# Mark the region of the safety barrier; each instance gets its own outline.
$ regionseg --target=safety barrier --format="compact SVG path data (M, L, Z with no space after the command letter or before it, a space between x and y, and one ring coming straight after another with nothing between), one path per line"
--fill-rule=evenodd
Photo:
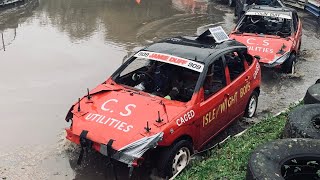
M303 9L304 9L309 12L316 16L316 17L320 18L320 0L284 0L284 3L287 5L298 8Z
M24 1L25 0L0 0L0 7L12 4Z
M308 1L305 5L305 10L306 10L311 13L318 17L319 19L320 15L320 0L308 0Z

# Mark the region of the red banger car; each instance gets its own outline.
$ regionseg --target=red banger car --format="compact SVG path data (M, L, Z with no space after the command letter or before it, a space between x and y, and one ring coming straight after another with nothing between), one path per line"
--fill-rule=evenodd
M259 62L264 66L274 68L281 68L282 71L286 73L294 73L295 71L296 57L299 52L301 46L302 28L301 22L295 10L285 7L255 6L248 10L238 23L236 27L230 35L231 38L243 43L248 46L249 53L254 56L261 56Z
M150 45L139 51L127 59L111 77L91 91L72 106L66 117L66 121L72 121L70 128L66 128L67 139L81 145L80 162L85 148L92 148L109 158L122 162L131 167L130 172L148 158L154 159L158 174L163 177L170 177L184 168L195 151L199 151L206 143L238 118L243 116L250 117L254 116L257 106L261 80L260 66L257 60L247 53L247 47L241 43L233 40L227 40L218 44L210 35L203 35L198 37L179 37L167 39Z

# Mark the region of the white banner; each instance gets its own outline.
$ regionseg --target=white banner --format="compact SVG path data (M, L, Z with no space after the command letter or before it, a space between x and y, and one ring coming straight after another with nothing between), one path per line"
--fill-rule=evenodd
M202 72L205 65L194 61L178 57L166 54L153 52L143 51L139 51L138 53L134 55L134 57L151 59L154 60L158 61L172 64L190 69L198 72Z

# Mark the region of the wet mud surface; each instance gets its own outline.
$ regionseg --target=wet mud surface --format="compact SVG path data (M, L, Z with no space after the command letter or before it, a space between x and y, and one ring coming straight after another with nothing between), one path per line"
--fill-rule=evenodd
M197 27L209 24L221 24L226 30L228 34L234 26L236 20L233 15L233 9L229 8L220 1L192 0L135 0L36 0L26 0L26 3L0 9L0 89L1 99L0 104L1 114L0 127L2 135L0 137L0 179L114 179L112 167L107 167L107 160L99 154L92 152L80 167L75 164L80 149L65 140L64 127L68 126L64 118L71 104L86 93L86 88L92 88L107 78L122 62L122 58L135 47L142 46L154 41L167 37L179 35L194 35L197 31ZM236 133L266 116L279 112L304 96L306 89L320 77L320 26L314 17L304 12L298 12L303 21L303 36L301 52L295 75L286 75L267 69L262 69L262 84L257 117L251 120L244 119L233 124L221 137ZM128 168L123 165L116 165L116 171L119 179L127 179ZM139 170L134 175L134 179L148 179L148 172L144 168Z

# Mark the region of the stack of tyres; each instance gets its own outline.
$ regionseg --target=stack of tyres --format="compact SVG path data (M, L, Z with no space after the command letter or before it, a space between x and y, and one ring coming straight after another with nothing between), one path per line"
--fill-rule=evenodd
M288 119L283 134L283 138L286 138L267 143L257 148L251 155L248 164L246 180L260 180L264 179L283 180L283 179L290 180L294 180L298 179L309 180L320 179L320 95L320 79L318 79L315 85L312 85L308 90L304 99L305 105L298 106L289 113Z
M246 180L251 180L314 180L319 179L320 163L320 140L299 138L292 139L282 139L273 141L265 144L257 148L251 155L248 163Z
M320 79L318 79L315 84L309 87L304 98L304 104L311 104L320 103Z

